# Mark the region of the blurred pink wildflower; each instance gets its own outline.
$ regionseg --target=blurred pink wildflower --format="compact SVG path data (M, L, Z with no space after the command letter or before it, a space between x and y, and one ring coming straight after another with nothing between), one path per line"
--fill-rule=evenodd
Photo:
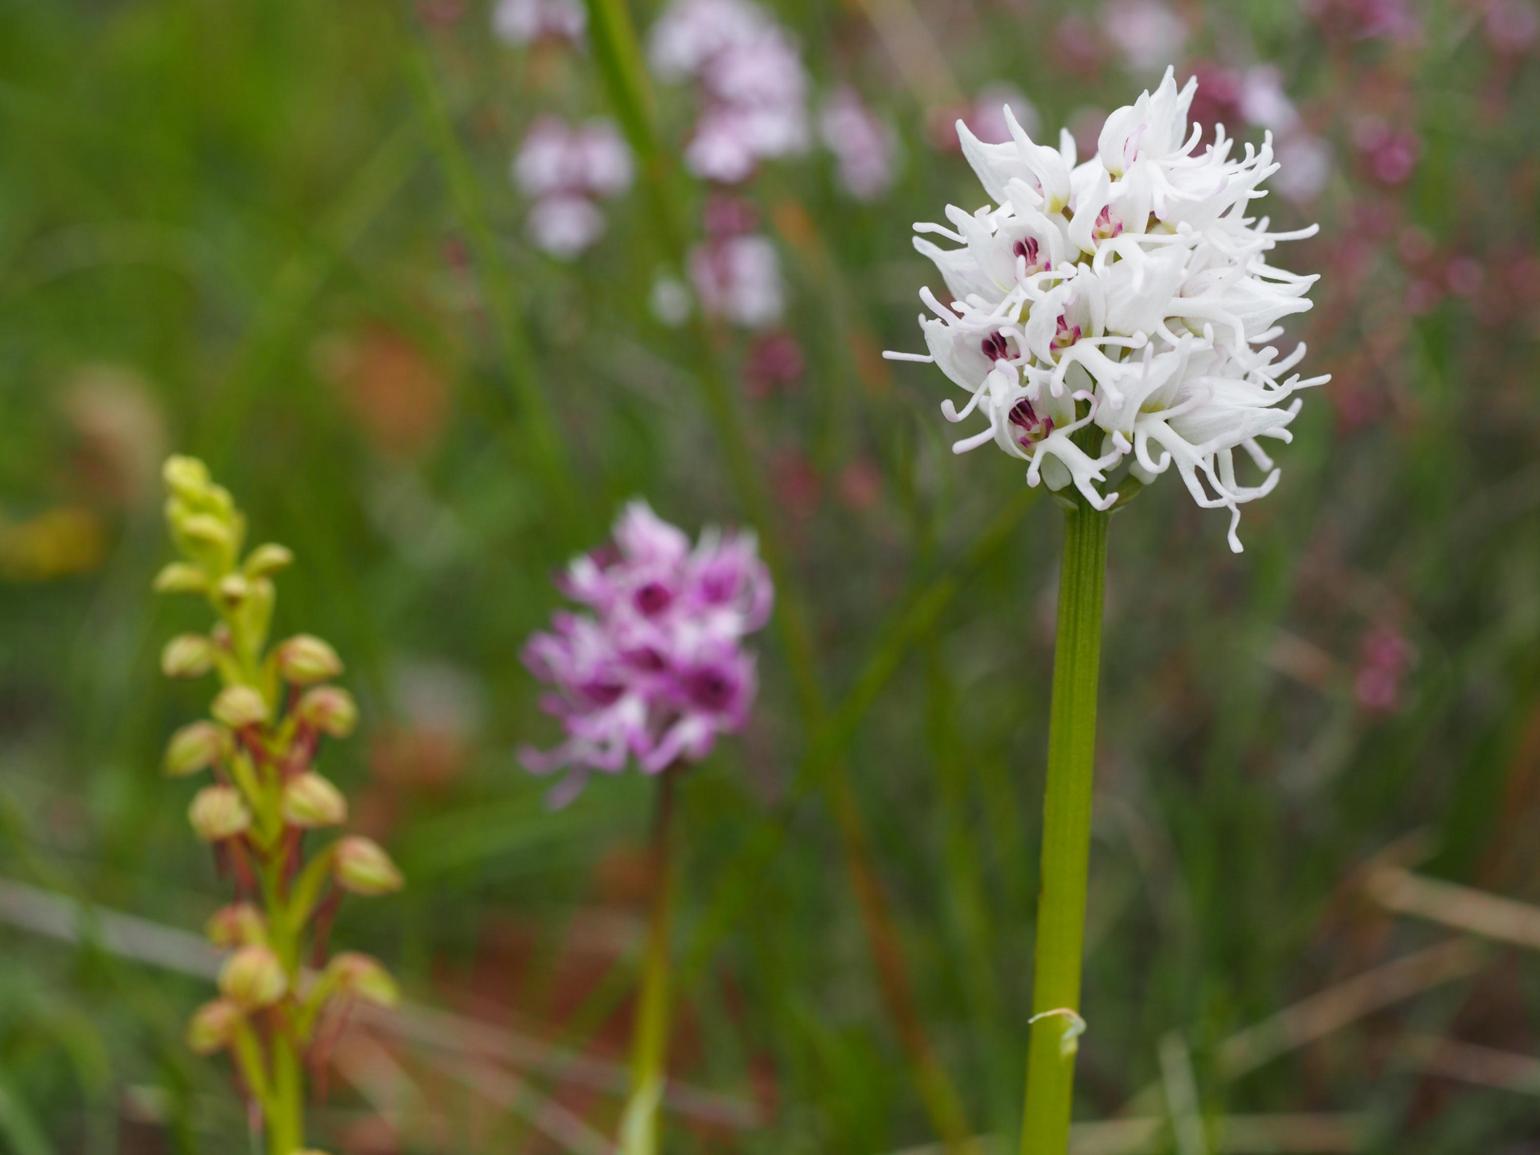
M1531 0L1487 0L1484 23L1487 38L1497 52L1511 55L1519 55L1529 50L1540 36L1540 12Z
M736 183L751 177L761 160L800 153L808 146L808 78L797 46L765 10L747 0L675 0L654 25L648 49L654 71L665 81L695 81L702 97L702 108L684 155L687 166L699 177L721 183Z
M862 202L876 200L890 189L896 176L897 145L892 133L871 111L852 88L842 85L826 101L819 118L819 130L822 141L834 158L840 185L852 198Z
M1273 182L1279 193L1290 200L1298 202L1312 201L1323 191L1330 176L1334 162L1332 150L1325 140L1300 128L1280 139L1275 148L1275 157L1280 167Z
M572 562L558 584L584 611L556 613L550 629L530 638L524 660L535 675L554 689L542 706L563 723L566 740L550 752L524 748L520 760L533 773L569 772L548 799L557 808L574 799L593 772L620 773L633 758L643 773L656 774L680 762L698 762L709 754L718 736L744 728L756 691L755 661L743 640L765 624L772 606L772 585L752 534L705 532L694 546L682 531L658 518L643 501L633 501L617 519L612 543Z
M586 27L586 12L580 0L499 0L493 12L493 30L499 38L511 44L522 45L544 40L576 42L582 40Z
M1355 131L1355 143L1373 178L1384 185L1394 186L1406 183L1414 172L1420 153L1420 146L1416 136L1410 130L1398 129L1375 117L1360 122Z
M1388 714L1397 711L1402 703L1402 683L1415 661L1415 650L1399 630L1388 626L1377 626L1365 635L1361 647L1359 664L1354 677L1354 696L1361 708L1372 713Z
M544 251L560 257L571 257L591 246L604 231L604 221L597 202L617 196L630 186L633 171L630 153L614 127L608 121L596 119L573 125L553 117L543 117L531 127L513 164L513 180L534 202L527 221L530 239Z
M689 258L689 274L705 312L747 329L765 328L777 322L784 312L785 302L778 255L772 242L766 236L751 234L708 239L694 247Z
M1101 26L1128 68L1135 71L1154 69L1180 56L1188 37L1188 24L1170 5L1159 0L1115 0L1106 8Z
M759 216L753 204L740 197L718 194L709 198L704 211L707 238L690 250L687 273L705 314L747 329L758 330L774 325L783 315L785 302L778 253L770 239L755 232Z
M785 332L771 332L757 338L750 346L744 368L744 374L748 395L761 399L799 382L806 370L805 358L800 345L792 334Z

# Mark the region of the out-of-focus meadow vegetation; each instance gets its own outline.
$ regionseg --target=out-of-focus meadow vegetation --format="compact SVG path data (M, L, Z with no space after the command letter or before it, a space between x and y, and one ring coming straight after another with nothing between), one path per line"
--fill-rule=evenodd
M140 958L148 938L113 936L75 901L194 931L226 892L184 819L189 789L157 772L169 731L206 708L207 687L159 677L158 647L198 613L148 592L166 557L157 469L168 450L200 454L297 565L281 578L279 630L322 633L346 657L364 724L325 766L411 880L398 898L345 912L339 934L388 961L415 1002L462 1014L431 1041L360 1029L337 1044L315 1138L340 1152L583 1151L553 1119L612 1133L642 926L647 782L606 778L555 814L513 752L556 739L518 651L559 602L549 575L637 493L678 524L746 522L742 478L764 485L812 636L827 726L800 704L782 634L765 633L756 721L687 780L673 1102L666 1151L878 1153L936 1140L863 934L835 811L853 798L924 1030L977 1131L1014 1134L1024 1051L1059 517L1000 454L951 455L939 372L880 360L882 348L918 348L914 291L931 272L909 247L910 224L984 199L944 126L980 96L1030 103L1043 130L1082 126L1155 82L1166 61L1199 74L1214 117L1248 140L1271 118L1294 149L1297 187L1268 201L1280 228L1322 222L1285 263L1324 274L1298 333L1334 383L1307 398L1276 494L1247 508L1242 557L1170 477L1113 521L1079 1118L1151 1122L1086 1132L1087 1150L1510 1153L1540 1148L1540 304L1537 10L1522 0L1285 3L791 2L773 6L804 58L814 125L805 153L766 161L724 201L678 172L663 193L691 239L724 204L774 245L785 310L756 327L669 325L668 237L643 182L603 201L604 235L570 261L543 252L509 165L537 119L612 116L594 54L559 41L510 44L476 0L292 5L185 0L6 2L0 27L0 1149L26 1154L233 1150L246 1130L225 1066L186 1053L182 1023L209 983ZM846 85L897 144L889 185L858 196L817 130L818 108ZM677 155L696 111L688 83L658 86L662 138ZM698 384L722 367L749 444L735 453ZM558 425L543 459L533 388ZM1440 881L1531 905L1487 906Z

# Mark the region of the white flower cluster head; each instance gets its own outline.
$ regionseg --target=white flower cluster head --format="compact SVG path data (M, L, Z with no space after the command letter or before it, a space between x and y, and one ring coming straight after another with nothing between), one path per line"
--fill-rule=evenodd
M796 44L764 9L748 0L674 0L651 29L649 57L655 73L665 81L695 80L704 101L684 156L688 168L702 179L733 184L751 176L761 160L801 153L809 144L808 77Z
M1094 156L1077 165L1074 140L1064 132L1058 149L1035 143L1008 112L1011 140L990 146L959 125L964 152L994 203L971 213L951 205L946 224L917 224L915 246L937 265L953 301L945 304L925 288L920 296L934 315L919 318L930 354L889 356L935 363L969 396L962 408L943 402L946 419L959 423L978 411L988 426L953 445L958 453L992 442L1028 465L1027 482L1059 490L1071 485L1096 509L1111 508L1126 478L1145 483L1174 467L1199 506L1231 510L1230 546L1239 553L1239 506L1270 492L1280 476L1261 443L1289 440L1301 390L1328 380L1292 372L1306 354L1303 344L1279 353L1280 320L1311 308L1306 294L1316 277L1292 274L1267 263L1275 244L1315 232L1275 233L1249 209L1276 166L1269 137L1237 155L1221 128L1208 146L1189 115L1196 81L1178 89L1170 69L1158 88L1108 116ZM1238 456L1258 473L1249 484L1237 474Z
M557 257L571 258L591 246L603 233L606 224L598 202L617 197L629 187L634 174L630 152L614 126L601 118L575 125L547 115L530 127L512 166L514 182L532 201L527 227L531 240L541 249Z

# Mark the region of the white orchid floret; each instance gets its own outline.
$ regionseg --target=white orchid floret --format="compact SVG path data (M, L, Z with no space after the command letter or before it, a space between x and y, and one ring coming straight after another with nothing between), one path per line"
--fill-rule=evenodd
M949 205L944 222L916 224L915 248L937 266L950 300L923 289L925 354L888 354L895 358L935 363L966 396L941 406L952 423L983 417L985 427L955 443L957 453L991 442L1028 465L1027 480L1057 490L1072 486L1095 508L1110 508L1124 479L1145 483L1174 468L1199 506L1231 510L1230 546L1238 552L1239 507L1271 491L1280 476L1262 443L1288 440L1300 392L1328 380L1291 373L1305 355L1302 345L1283 355L1275 345L1285 319L1312 307L1306 295L1316 279L1272 266L1268 259L1278 243L1311 235L1315 228L1280 234L1251 210L1276 168L1270 139L1240 148L1220 130L1208 144L1189 115L1197 81L1178 88L1169 68L1158 88L1108 116L1093 156L1078 164L1073 140L1064 132L1058 148L1037 144L1006 109L1010 141L986 145L959 123L963 151L992 201L973 213Z

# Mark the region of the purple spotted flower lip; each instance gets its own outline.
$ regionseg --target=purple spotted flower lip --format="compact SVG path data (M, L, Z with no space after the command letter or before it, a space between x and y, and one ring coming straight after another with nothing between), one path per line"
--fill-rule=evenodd
M772 585L752 534L706 531L694 545L682 531L657 517L643 501L634 501L620 514L610 544L571 562L557 584L582 609L556 613L550 628L531 637L524 654L527 666L551 688L542 707L562 722L566 739L552 750L522 749L521 761L533 774L567 773L549 797L554 807L575 799L593 772L621 773L632 760L644 773L656 774L677 763L698 762L711 751L719 734L741 731L748 719L757 686L754 658L742 642L765 624L772 606Z

